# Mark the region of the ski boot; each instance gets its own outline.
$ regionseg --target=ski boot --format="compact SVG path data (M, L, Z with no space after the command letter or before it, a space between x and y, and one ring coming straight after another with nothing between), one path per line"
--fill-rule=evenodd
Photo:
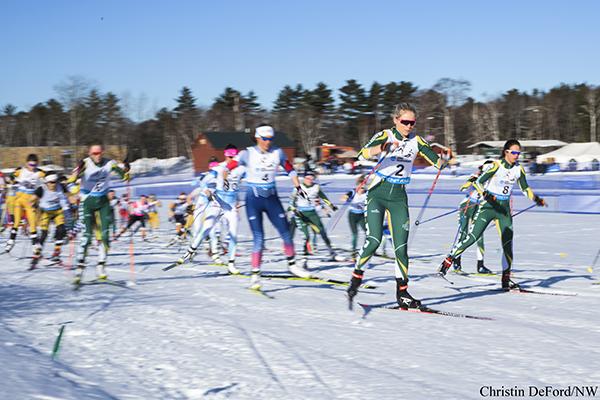
M477 263L477 272L481 274L493 274L493 271L492 271L484 266L484 264L483 260L478 260Z
M407 290L408 286L406 282L402 279L396 277L397 285L396 296L398 304L401 309L418 309L422 306L420 300L415 299L409 294Z
M213 264L218 265L220 266L225 265L220 256L218 253L213 253L211 257L213 261Z
M4 251L5 253L9 253L13 248L15 245L15 240L13 239L9 239L6 243Z
M345 258L342 256L337 255L335 251L332 249L330 249L330 256L328 260L326 261L333 262L340 262L345 261Z
M451 256L449 256L445 258L438 270L438 273L443 276L445 276L448 270L453 264L453 260Z
M75 276L73 280L73 284L78 287L81 283L83 272L85 268L85 263L81 260L79 260L77 265L75 273Z
M288 257L288 271L292 274L298 277L303 278L310 278L311 276L309 272L304 268L298 266L295 261L295 257L291 256L293 257Z
M461 261L461 257L459 255L454 261L454 266L453 264L454 270L454 272L459 273L463 272L462 271Z
M234 262L233 260L229 260L227 268L229 274L233 275L237 275L241 273L241 271L235 267Z
M36 248L32 257L30 265L29 270L34 270L37 266L38 265L40 260L41 260L41 250L40 248L39 253L37 249Z
M181 265L182 264L190 262L192 262L196 252L196 249L195 249L191 247L186 251L185 255L177 260L177 264Z
M513 282L510 278L511 272L510 274L510 270L505 270L507 271L503 271L501 280L502 288L505 291L515 290L519 291L520 287L517 283Z
M252 270L251 279L249 289L254 290L260 290L262 286L260 279L261 274L261 270Z
M108 278L105 269L105 262L103 261L99 261L96 267L97 280L105 280Z
M362 270L354 269L349 286L347 290L347 295L349 303L349 308L352 309L353 302L353 298L357 295L359 288L362 282L364 272Z
M55 250L52 255L50 259L51 262L54 263L60 263L60 250Z

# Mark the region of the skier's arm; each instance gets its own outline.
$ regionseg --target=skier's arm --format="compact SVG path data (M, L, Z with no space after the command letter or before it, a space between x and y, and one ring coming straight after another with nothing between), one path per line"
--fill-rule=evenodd
M523 192L529 199L533 201L539 206L546 206L545 201L539 196L535 194L529 186L526 179L526 175L524 170L522 166L520 166L521 173L517 181L520 187Z
M473 186L479 194L484 195L485 189L485 183L495 174L499 167L499 162L494 162L490 168L483 173L473 182Z
M337 211L338 208L330 201L323 191L319 188L318 197L322 199L325 204L330 207L333 211Z
M85 170L85 162L84 160L80 160L75 168L67 179L66 181L67 185L70 185L75 183L83 174Z
M477 176L475 175L471 175L469 179L458 189L461 191L465 191L472 187L474 182L477 180Z
M382 152L383 145L387 142L389 133L388 129L383 131L376 133L358 153L358 160L367 160L377 155Z
M434 151L428 142L419 136L416 136L418 145L418 150L425 160L438 169L444 168L447 164L447 162L451 156L451 152L448 153L441 157Z
M126 180L126 181L130 180L130 177L128 163L125 164L125 168L123 168L119 167L116 161L112 160L111 163L112 161L111 171L117 173L120 177L122 180Z

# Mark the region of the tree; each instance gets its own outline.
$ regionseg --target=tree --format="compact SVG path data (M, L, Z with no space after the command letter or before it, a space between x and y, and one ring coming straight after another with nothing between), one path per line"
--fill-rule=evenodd
M325 137L325 131L334 111L334 100L332 96L332 92L325 83L319 82L313 90L306 90L296 112L299 112L298 126L303 149L305 154L309 154L319 143Z
M196 100L193 96L191 90L184 86L181 91L180 96L176 99L177 105L174 110L174 113L176 121L176 128L177 136L171 139L175 141L170 144L171 150L170 154L179 154L184 153L190 158L192 158L191 147L196 131L196 123L198 111L195 105ZM178 139L182 141L179 143L185 147L181 151L178 147Z
M468 97L468 93L471 89L471 85L469 81L461 79L441 78L433 87L434 90L444 95L445 104L444 105L444 125L445 145L452 148L453 151L456 152L456 141L453 122L453 110L464 103Z
M56 85L54 88L58 94L61 101L68 108L69 145L75 147L78 143L78 139L77 135L80 123L83 117L84 108L83 105L85 97L95 86L93 82L84 77L77 75L70 76L64 81Z
M584 86L582 89L585 102L581 107L584 110L585 114L589 119L589 141L594 142L598 141L597 131L598 119L600 116L600 88L592 86Z
M368 125L366 115L369 110L366 94L364 89L356 80L352 79L346 81L345 85L339 89L341 93L340 98L339 113L346 126L346 133L344 142L356 145L366 142L368 135Z

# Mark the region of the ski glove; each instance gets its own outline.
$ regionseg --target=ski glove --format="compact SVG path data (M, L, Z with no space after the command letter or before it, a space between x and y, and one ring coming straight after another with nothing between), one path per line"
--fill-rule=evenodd
M546 206L546 204L543 198L542 198L537 195L535 195L533 199L537 206Z
M496 200L496 197L488 191L484 191L483 196L484 199L489 202L491 201L492 202Z

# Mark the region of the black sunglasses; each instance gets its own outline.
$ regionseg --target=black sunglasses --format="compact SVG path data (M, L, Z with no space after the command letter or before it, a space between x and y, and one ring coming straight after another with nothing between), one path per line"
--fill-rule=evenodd
M400 119L400 123L406 126L414 126L416 124L416 120L406 120L402 119L401 121Z

